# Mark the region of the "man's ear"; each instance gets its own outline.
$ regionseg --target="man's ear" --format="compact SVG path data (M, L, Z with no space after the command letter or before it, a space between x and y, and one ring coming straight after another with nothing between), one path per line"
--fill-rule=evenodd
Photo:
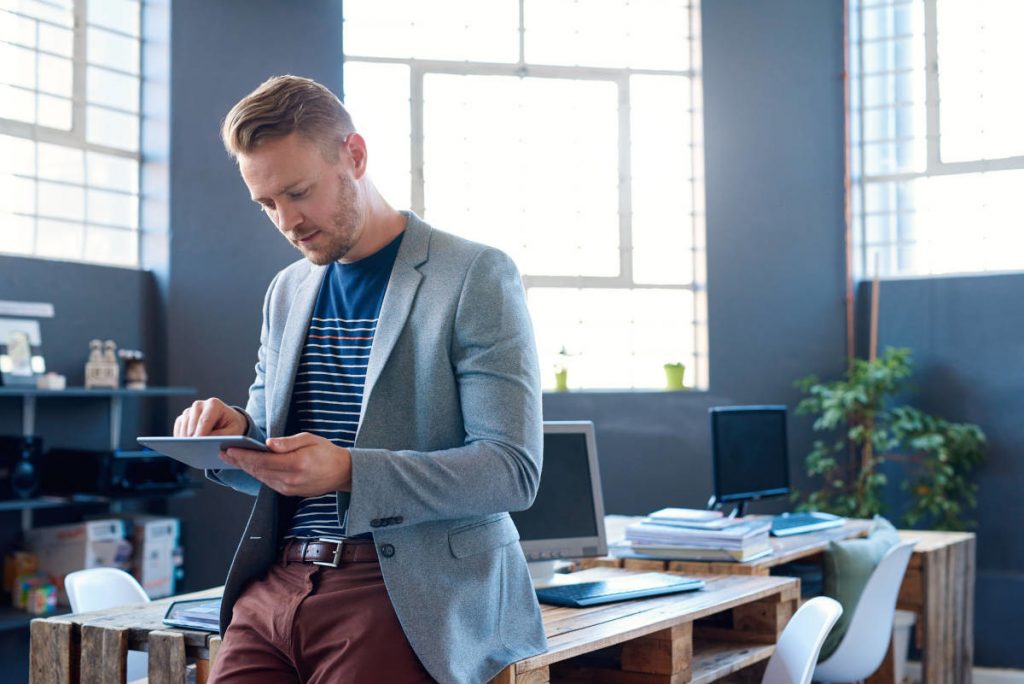
M367 159L368 155L365 141L360 134L353 132L346 139L342 144L343 152L351 158L353 167L354 174L357 179L361 178L366 174Z

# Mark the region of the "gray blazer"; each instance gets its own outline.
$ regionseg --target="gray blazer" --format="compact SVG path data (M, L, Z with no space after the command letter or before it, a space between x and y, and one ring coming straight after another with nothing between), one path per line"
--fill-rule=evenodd
M542 622L515 526L507 512L529 508L536 494L541 474L542 426L539 372L523 288L514 264L504 253L434 229L410 213L385 296L369 360L359 427L352 452L352 494L339 493L349 534L373 533L387 590L409 642L430 674L440 682L485 682L510 663L547 650ZM248 400L249 435L260 440L284 433L296 369L325 268L302 260L277 273L266 294L256 375ZM257 497L227 577L221 615L221 632L230 624L233 604L249 581L263 576L277 556L279 537L287 528L298 499L283 497L241 471L209 471L210 478Z

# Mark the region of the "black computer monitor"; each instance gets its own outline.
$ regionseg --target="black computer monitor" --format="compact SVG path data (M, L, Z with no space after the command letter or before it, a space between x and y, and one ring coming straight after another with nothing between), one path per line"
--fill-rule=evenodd
M606 555L607 549L602 492L593 422L587 421L546 421L544 425L544 444L542 477L537 495L531 509L510 513L520 534L521 545L536 578L546 578L552 573L555 560ZM543 568L539 562L547 562Z
M713 478L713 504L736 503L742 516L747 501L787 494L790 490L786 428L786 407L779 405L712 407L710 411Z

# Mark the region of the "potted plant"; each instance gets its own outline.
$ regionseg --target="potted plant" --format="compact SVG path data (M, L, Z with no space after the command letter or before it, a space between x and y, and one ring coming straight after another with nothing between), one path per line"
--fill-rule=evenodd
M682 362L664 363L664 369L666 380L666 389L672 391L685 390L683 382L685 370L685 366Z
M909 348L887 348L881 356L872 360L853 359L842 379L826 383L811 375L796 383L808 396L799 403L796 413L815 416L813 430L830 436L815 441L806 461L808 475L821 478L821 488L808 494L801 508L828 511L851 517L870 517L883 511L882 493L887 478L878 468L886 459L908 463L910 476L901 485L913 498L904 520L910 526L922 524L932 528L955 530L970 527L969 511L975 507L977 486L970 478L972 471L984 458L985 435L977 425L950 422L907 405L896 405L896 398L907 394L913 365Z

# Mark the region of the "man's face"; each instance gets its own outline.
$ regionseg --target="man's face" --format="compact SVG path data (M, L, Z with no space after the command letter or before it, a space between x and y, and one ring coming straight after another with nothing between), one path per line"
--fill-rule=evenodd
M339 146L338 161L327 160L320 146L293 132L285 137L264 140L250 153L238 155L239 168L253 200L258 203L283 235L312 263L322 265L342 259L354 246L363 232L365 215L362 194L345 143Z

